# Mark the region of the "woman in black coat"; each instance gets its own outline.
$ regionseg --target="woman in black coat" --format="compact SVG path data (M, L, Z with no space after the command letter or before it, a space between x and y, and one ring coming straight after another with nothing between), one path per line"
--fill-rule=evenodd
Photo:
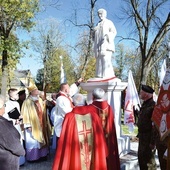
M4 99L2 95L0 95L0 169L3 170L19 170L19 156L21 156L25 155L25 151L20 142L20 135L16 129L11 121L9 121L3 117L3 115L5 111Z

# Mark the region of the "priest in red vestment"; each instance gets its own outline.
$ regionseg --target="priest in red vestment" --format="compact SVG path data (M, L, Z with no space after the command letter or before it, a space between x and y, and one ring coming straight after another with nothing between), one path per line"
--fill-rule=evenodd
M86 113L88 112L97 113L101 121L105 137L108 149L109 154L107 158L107 169L110 170L120 170L120 164L118 148L117 141L116 131L114 121L114 115L111 106L106 102L108 101L103 100L103 98L105 94L104 90L100 88L95 88L97 89L94 89L92 94L93 98L93 103L87 106L81 107L77 107L74 109L76 113L78 111L76 110L81 110L81 113Z
M53 164L53 170L79 170L83 169L88 170L107 170L107 166L106 159L108 153L103 131L100 120L96 113L92 112L94 111L87 112L81 108L77 108L75 113L74 108L71 113L67 113L64 119L64 120L60 137L55 157ZM83 95L77 95L78 97L79 102L82 106Z

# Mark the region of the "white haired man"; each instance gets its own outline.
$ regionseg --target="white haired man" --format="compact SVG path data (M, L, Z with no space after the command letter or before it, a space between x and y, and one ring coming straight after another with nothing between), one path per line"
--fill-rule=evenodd
M83 106L87 105L85 96L79 93L78 93L76 94L75 94L73 98L73 102L74 106Z
M82 110L76 109L76 112L74 109L77 108L82 108L81 105L85 105L86 103L85 97L81 94L77 94L75 95L74 96L73 101L76 106L69 114L68 112L65 116L61 133L56 153L53 164L53 170L59 169L62 170L66 170L75 169L73 170L82 169L91 169L102 170L107 169L106 158L108 153L103 131L100 120L97 114L92 111L84 112L82 114Z
M120 163L118 149L116 131L114 121L114 114L111 107L106 100L104 100L105 91L103 89L99 88L95 88L92 93L93 100L92 104L91 104L87 106L74 108L74 112L82 111L80 112L83 113L92 112L98 115L100 119L101 125L103 129L104 134L109 152L107 158L107 169L109 170L113 169L116 170L120 170Z
M143 85L141 86L140 97L143 101L142 105L140 109L137 126L138 126L138 136L139 140L138 151L138 156L139 168L142 170L146 170L152 168L154 169L156 164L155 163L155 159L152 150L155 142L153 134L153 124L152 119L151 121L153 111L155 106L155 101L154 103L153 96L154 91L151 86L145 85ZM150 168L148 166L149 164Z

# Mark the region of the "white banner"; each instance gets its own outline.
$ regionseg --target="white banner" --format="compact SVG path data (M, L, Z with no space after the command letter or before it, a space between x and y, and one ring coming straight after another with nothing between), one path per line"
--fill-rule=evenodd
M60 77L60 84L65 83L66 83L66 78L63 65L63 60L62 56L60 56L61 62L61 69L60 67L61 72Z
M160 76L160 83L159 81L161 87L166 71L166 59L164 59L161 69Z
M134 117L134 113L133 108L139 110L140 102L138 94L136 88L133 78L131 70L129 71L128 80L128 85L126 91L125 101L124 112L124 124L128 125L130 133L131 132L133 132L134 128L134 124L135 120Z

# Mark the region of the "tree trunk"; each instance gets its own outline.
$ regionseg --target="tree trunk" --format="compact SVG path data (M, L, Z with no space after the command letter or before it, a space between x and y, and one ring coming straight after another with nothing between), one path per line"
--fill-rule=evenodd
M147 78L149 74L150 71L150 67L148 66L146 66L142 69L143 75L141 78L141 84L146 84L147 82Z
M1 79L2 83L0 84L2 84L1 89L1 94L6 98L7 84L7 78L8 80L7 76L8 78L7 66L8 62L7 61L7 50L3 50L2 55L2 78Z

